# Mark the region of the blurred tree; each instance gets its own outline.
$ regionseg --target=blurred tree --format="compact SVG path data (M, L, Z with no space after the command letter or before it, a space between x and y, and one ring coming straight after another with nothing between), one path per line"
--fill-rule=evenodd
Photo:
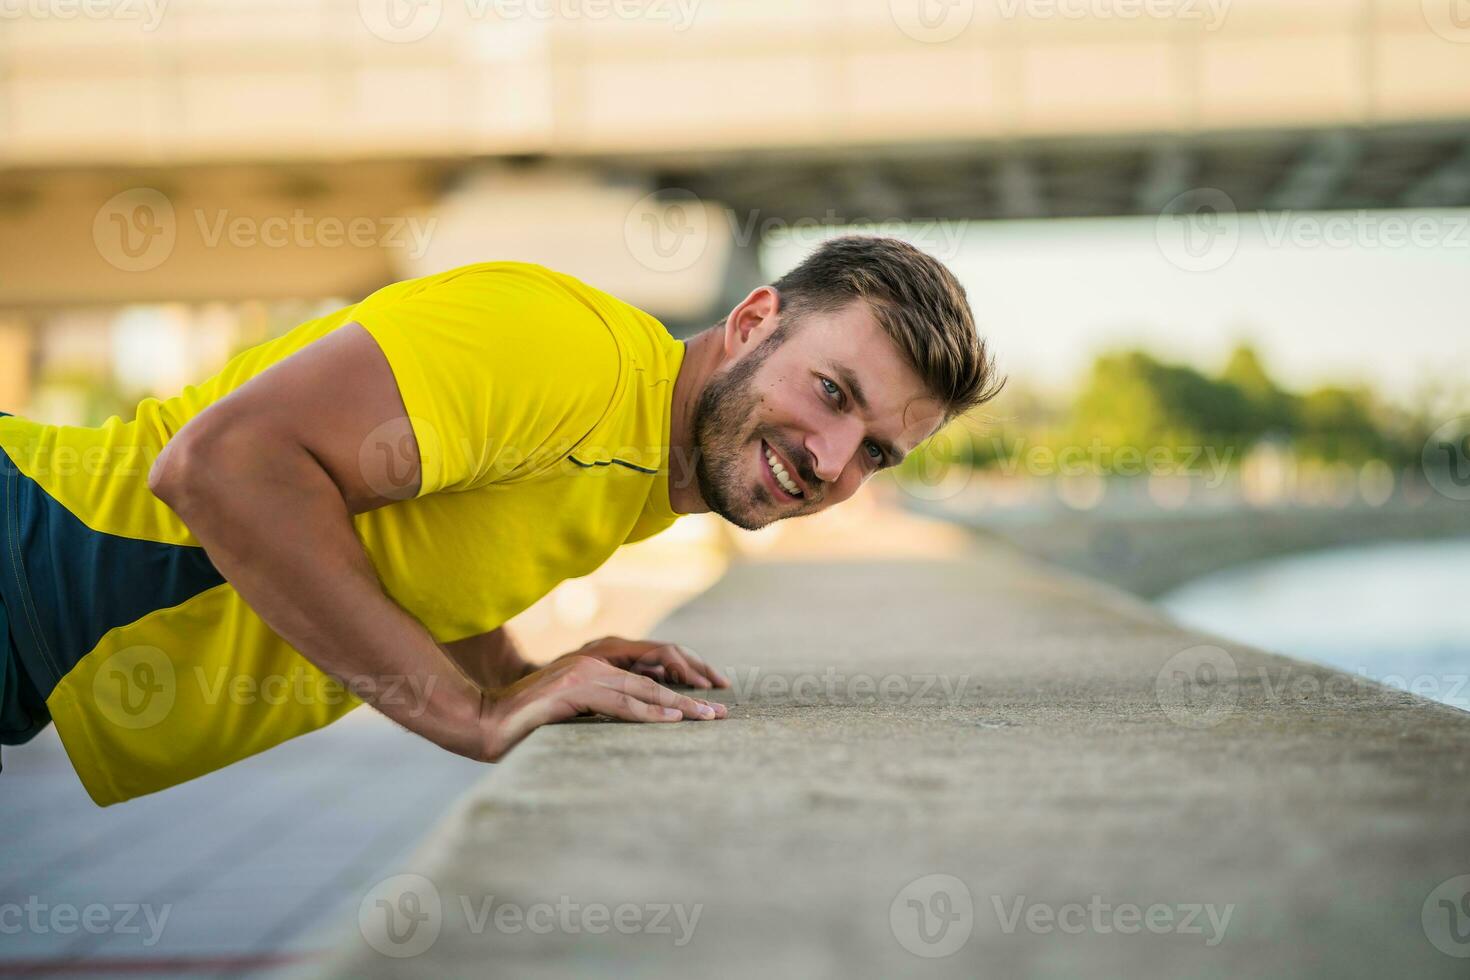
M1327 386L1312 390L1300 398L1296 430L1293 434L1299 454L1329 461L1357 461L1394 455L1390 442L1376 427L1374 420L1377 413L1372 393L1368 389Z
M1220 378L1239 389L1248 401L1253 416L1250 435L1257 438L1274 433L1288 434L1292 427L1293 416L1296 410L1293 396L1276 385L1266 371L1255 349L1247 344L1240 344L1232 351Z
M1182 458L1196 447L1211 447L1223 458L1241 459L1258 442L1268 439L1288 445L1302 458L1356 463L1375 458L1401 464L1417 459L1428 419L1380 404L1367 387L1325 386L1300 395L1277 386L1253 346L1242 343L1233 350L1219 375L1212 377L1190 366L1165 363L1142 349L1105 353L1096 358L1068 411L1058 411L1054 402L1016 385L1007 402L977 421L974 463L985 467L1010 457L1032 445L1103 447L1108 451L1096 457L1102 469L1110 469L1118 450L1127 447L1146 454L1164 448Z
M1113 450L1127 446L1146 453L1158 446L1182 451L1205 445L1238 449L1260 429L1252 416L1252 405L1241 389L1229 382L1213 379L1188 366L1165 364L1142 350L1103 355L1096 360L1085 385L1076 400L1068 436L1074 444L1087 445L1096 438Z

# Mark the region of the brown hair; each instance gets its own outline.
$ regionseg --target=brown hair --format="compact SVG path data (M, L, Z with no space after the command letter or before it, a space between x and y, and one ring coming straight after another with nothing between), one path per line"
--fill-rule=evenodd
M993 355L978 334L963 286L941 262L897 238L849 236L830 240L772 285L780 295L782 314L798 319L807 312L832 312L859 298L865 301L884 330L936 400L944 406L947 421L996 397L1006 380L997 378Z

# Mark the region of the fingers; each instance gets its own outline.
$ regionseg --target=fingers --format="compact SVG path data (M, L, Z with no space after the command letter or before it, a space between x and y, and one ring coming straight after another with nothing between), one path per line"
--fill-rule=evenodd
M671 722L680 720L685 716L678 707L657 705L611 687L593 684L581 700L586 710L621 720L640 722Z
M679 646L675 648L681 651L686 661L705 679L714 687L723 688L728 688L730 684L729 680L719 671L688 648L683 646Z
M689 697L664 687L647 677L610 667L609 673L599 679L599 683L650 704L678 709L686 718L705 720L726 717L727 711L724 705Z
M638 668L635 672L672 683L682 684L706 690L712 686L711 681L702 674L678 646L670 645L660 645L645 651L634 666Z
M623 720L642 722L664 722L684 719L709 720L727 717L726 706L689 697L657 684L652 678L635 674L590 656L574 656L529 675L499 695L491 709L494 749L488 755L494 762L535 728L591 712Z
M669 682L666 670L662 664L637 662L631 665L628 669L635 673L647 676L661 683Z
M640 657L638 665L657 664L664 667L669 680L702 689L729 686L729 681L720 673L686 647L672 644L654 646ZM638 671L655 677L652 671Z

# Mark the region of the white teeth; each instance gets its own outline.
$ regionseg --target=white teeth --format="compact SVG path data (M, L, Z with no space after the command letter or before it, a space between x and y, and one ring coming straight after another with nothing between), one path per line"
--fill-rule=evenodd
M773 451L768 450L766 454L766 460L779 485L786 491L794 496L802 496L799 487L790 477L775 455Z

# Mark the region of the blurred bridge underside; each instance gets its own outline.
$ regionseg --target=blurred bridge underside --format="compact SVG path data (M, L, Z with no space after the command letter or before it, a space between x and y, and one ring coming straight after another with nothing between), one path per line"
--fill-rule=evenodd
M1173 16L1066 17L1066 3L952 2L941 21L919 18L908 0L837 0L727 4L649 0L575 17L537 4L426 0L408 20L378 20L370 2L174 2L149 27L143 2L136 19L7 20L0 42L0 311L38 311L64 304L347 295L449 263L510 256L558 262L677 322L698 322L754 273L740 229L787 223L1153 214L1190 188L1218 187L1240 208L1375 208L1470 205L1470 30L1432 0L1172 0ZM160 188L184 214L291 214L296 207L342 216L449 215L426 252L406 260L401 249L241 248L183 233L169 262L142 273L106 263L93 242L93 218L113 194L139 186ZM626 254L625 223L637 202L662 189L673 207L696 195L707 207L732 209L731 229L695 263L667 275Z

